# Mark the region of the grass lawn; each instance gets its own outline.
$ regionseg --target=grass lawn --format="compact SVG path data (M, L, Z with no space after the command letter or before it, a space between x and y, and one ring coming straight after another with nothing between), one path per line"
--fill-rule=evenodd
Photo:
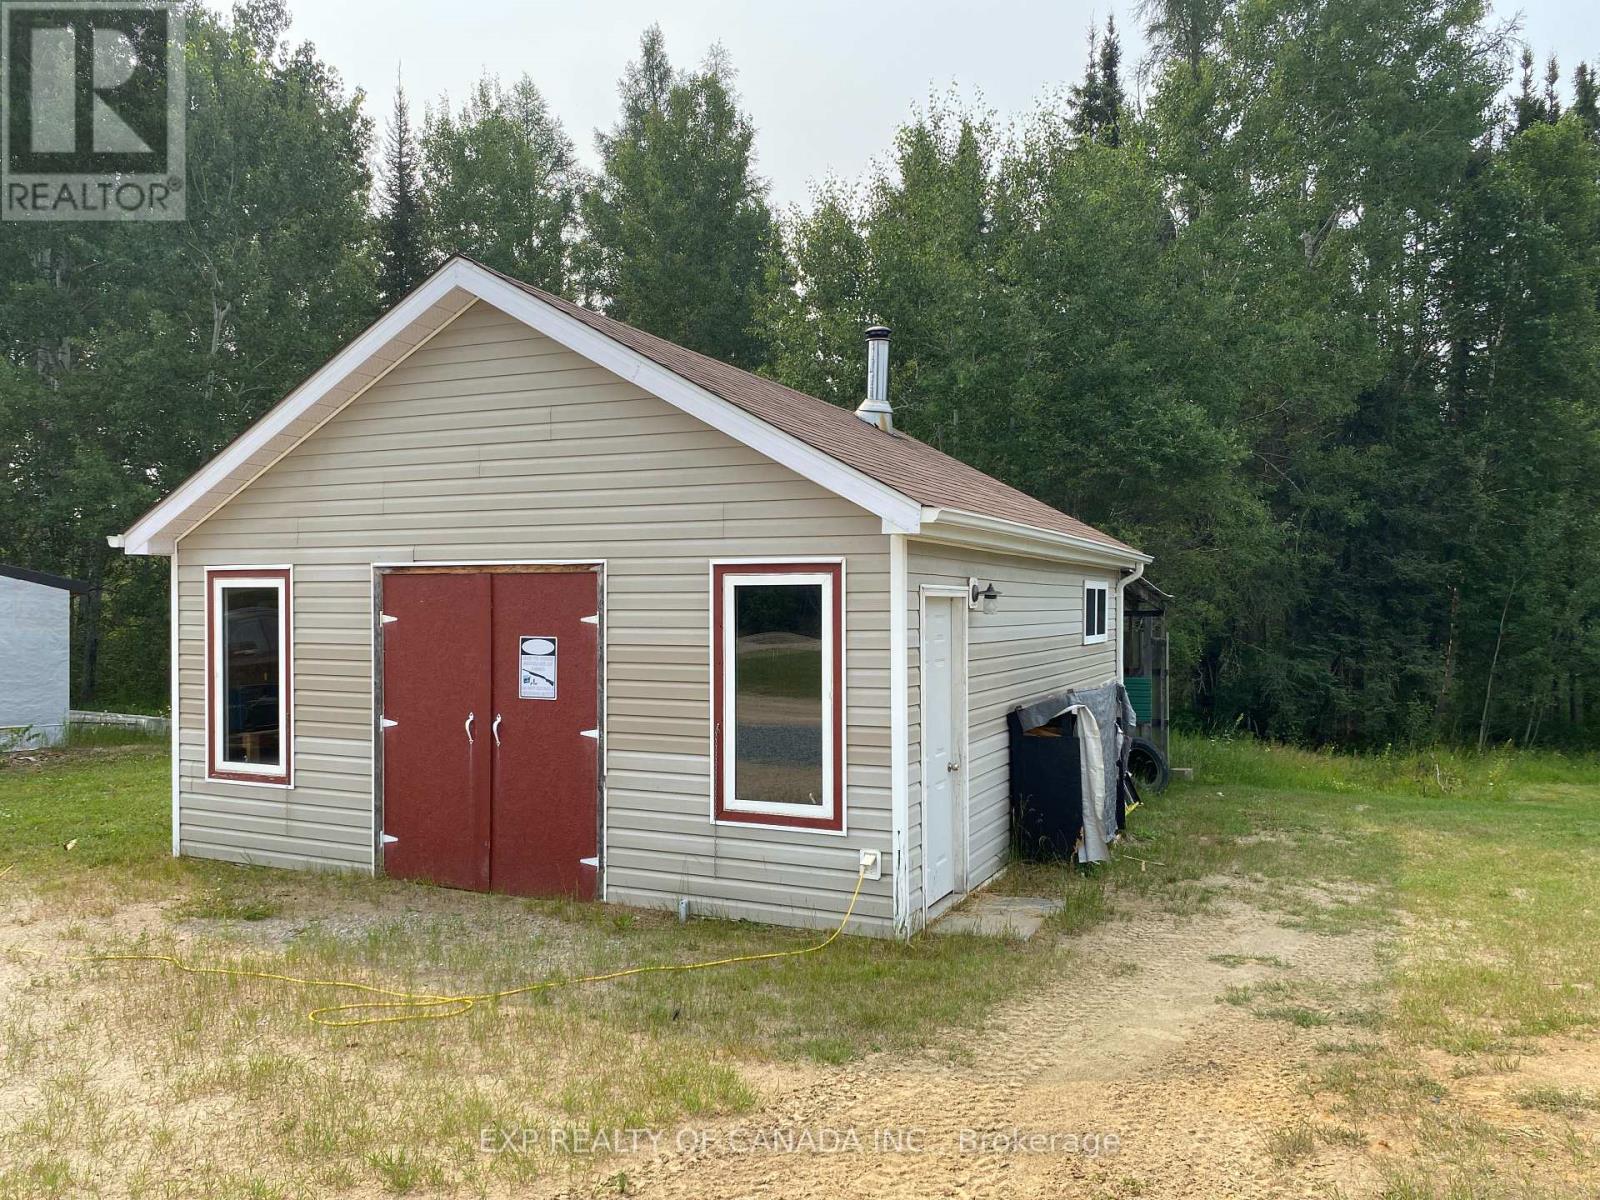
M1336 757L1227 741L1183 739L1175 757L1197 773L1136 813L1118 861L1088 877L1063 866L1014 865L996 889L1063 899L1048 936L1028 944L945 936L900 945L846 938L818 955L701 973L661 975L507 1001L452 1020L335 1030L309 1024L306 1010L353 996L262 981L181 975L161 965L82 962L77 956L107 951L173 952L190 961L450 992L493 990L552 975L795 947L816 935L613 908L453 893L390 880L279 872L169 857L167 761L159 749L137 746L85 749L0 764L0 1197L93 1195L257 1197L500 1191L587 1173L595 1165L539 1143L520 1155L481 1153L482 1129L608 1128L726 1120L753 1109L767 1081L792 1081L877 1050L953 1055L977 1041L941 1032L981 1024L1000 1003L1073 967L1072 936L1139 905L1199 920L1243 899L1294 929L1378 941L1384 966L1372 986L1278 977L1230 987L1217 1001L1320 1039L1302 1085L1338 1122L1287 1126L1272 1138L1272 1156L1292 1165L1332 1139L1402 1141L1407 1151L1380 1158L1385 1200L1596 1195L1592 1124L1600 1120L1600 1080L1515 1081L1519 1066L1600 1028L1600 764L1552 755ZM1572 1190L1518 1182L1506 1172L1517 1122L1545 1137ZM1491 1126L1444 1106L1457 1092L1503 1075L1512 1124ZM1221 966L1256 969L1286 966L1257 956Z
M1086 877L1073 869L1030 865L1014 868L998 885L1002 891L1060 896L1067 902L1056 922L1068 933L1115 916L1119 902L1137 893L1179 912L1203 912L1226 897L1247 896L1291 926L1328 933L1377 934L1385 966L1381 987L1372 995L1305 981L1228 989L1218 1000L1306 1029L1338 1024L1346 1040L1325 1041L1305 1084L1348 1119L1397 1133L1429 1167L1385 1162L1383 1200L1449 1200L1600 1195L1599 1141L1582 1133L1600 1100L1600 1074L1586 1087L1511 1091L1521 1108L1575 1117L1552 1131L1493 1125L1439 1107L1457 1082L1513 1073L1566 1040L1588 1043L1600 1027L1600 760L1556 754L1418 752L1355 758L1224 739L1182 738L1175 745L1174 761L1195 768L1195 783L1178 785L1129 820L1134 831L1114 862ZM1505 1160L1518 1137L1550 1139L1559 1168L1582 1181L1567 1187L1518 1180ZM1286 1129L1285 1145L1295 1144L1305 1130Z
M478 1189L589 1167L541 1144L515 1156L480 1153L480 1130L645 1127L745 1113L758 1099L751 1078L926 1044L948 1025L977 1025L991 1007L1052 968L1062 949L962 937L926 938L904 945L847 937L817 955L697 973L657 975L488 1004L459 1019L329 1030L306 1021L308 1009L361 996L263 981L181 974L157 963L86 963L71 956L107 952L175 953L190 962L451 993L493 991L552 976L606 971L640 963L693 961L812 945L821 935L711 919L679 925L671 914L450 892L399 881L257 869L169 856L167 759L159 749L130 747L54 754L0 768L0 820L9 833L0 861L0 912L23 936L0 963L29 976L0 1010L4 1065L14 1091L0 1090L0 1195L165 1194L171 1153L185 1147L187 1194L214 1196L320 1195L363 1185L389 1191ZM184 1114L236 1112L239 1125L198 1153L184 1141ZM130 1071L154 1089L155 1125L121 1111L117 1095Z

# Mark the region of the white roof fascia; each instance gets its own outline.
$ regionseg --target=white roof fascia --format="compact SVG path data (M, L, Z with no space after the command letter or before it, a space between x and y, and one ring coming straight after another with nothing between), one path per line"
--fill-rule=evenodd
M979 514L948 508L923 507L919 538L954 546L1078 564L1121 568L1152 562L1152 557L1139 551L1112 546L1091 539Z
M171 554L176 541L198 522L173 532L196 505L225 482L318 401L445 296L457 288L501 310L576 353L882 519L884 532L918 533L923 510L918 502L713 394L474 263L454 258L213 458L119 538L107 539L130 554ZM376 377L345 400L341 410L377 381ZM261 471L253 471L229 495L235 495Z
M343 349L184 482L122 535L122 548L129 554L170 554L175 543L187 530L171 531L204 497L242 467L313 405L460 284L453 264L448 264ZM242 480L233 495L250 481Z
M560 310L487 271L474 267L483 287L479 297L578 354L852 503L883 519L886 532L915 533L919 527L921 504L706 390Z

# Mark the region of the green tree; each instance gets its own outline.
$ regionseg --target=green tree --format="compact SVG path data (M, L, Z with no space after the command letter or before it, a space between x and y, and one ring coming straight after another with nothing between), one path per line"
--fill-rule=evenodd
M1535 80L1535 58L1532 49L1524 46L1520 55L1520 81L1518 93L1513 103L1514 119L1514 131L1521 132L1536 124L1553 120L1552 103L1554 99L1553 88L1548 86L1540 92ZM1554 60L1550 59L1550 67L1554 68Z
M1258 588L1225 608L1204 638L1194 674L1197 699L1209 716L1288 736L1356 742L1428 736L1445 669L1454 567L1447 557L1448 533L1471 515L1471 500L1457 484L1461 449L1440 426L1440 314L1448 248L1444 231L1458 190L1481 155L1499 87L1497 44L1474 3L1273 0L1225 9L1198 57L1159 63L1149 135L1167 194L1176 199L1178 261L1228 306L1229 371L1239 401L1231 426L1247 453L1240 472L1269 514L1282 549ZM1245 539L1242 564L1263 544Z
M874 317L869 308L870 262L858 198L842 184L832 180L816 192L810 212L793 212L785 228L786 276L773 290L767 321L770 372L781 381L803 391L853 409L865 396L864 330Z
M224 19L193 9L187 22L189 90L187 220L168 224L0 225L0 527L0 560L79 576L96 588L78 614L75 694L80 701L165 702L165 561L126 559L105 542L181 481L372 317L376 301L368 203L370 128L360 112L360 95L348 93L309 45L287 45L288 13L277 0L252 0Z
M1108 16L1104 37L1100 39L1092 23L1089 34L1089 50L1084 80L1071 89L1068 101L1073 132L1080 138L1114 147L1120 144L1122 124L1127 106L1121 76L1121 47L1113 16Z
M893 382L897 421L909 431L950 453L1012 480L1032 454L1020 434L1026 423L1021 410L1010 402L1017 364L1005 353L1010 298L995 270L1001 235L996 225L996 156L999 139L989 118L935 103L924 116L898 130L891 159L877 173L868 190L865 226L873 277L866 296L870 313L894 329Z
M1592 467L1600 457L1600 331L1595 302L1600 289L1600 154L1575 114L1516 133L1477 177L1457 216L1463 288L1455 300L1460 401L1453 416L1466 450L1467 475L1478 498L1476 517L1459 546L1462 584L1460 639L1474 651L1462 665L1452 711L1456 733L1479 740L1532 740L1538 730L1583 726L1585 685L1600 664L1600 592L1595 583L1600 562L1600 486Z
M659 27L652 26L643 35L639 59L630 65L620 85L621 117L611 132L597 136L603 171L583 200L585 289L588 300L613 316L691 348L743 367L758 367L766 360L764 337L778 234L766 201L766 185L753 168L753 127L738 106L733 69L720 48L714 48L699 71L676 73L668 61Z
M379 295L385 306L391 306L425 279L430 267L423 221L418 170L418 148L410 121L409 107L402 84L397 80L393 109L385 143L378 217L379 233Z
M532 81L524 76L507 90L492 76L481 79L460 111L452 113L446 104L427 112L421 138L421 170L429 243L437 257L460 251L517 278L558 293L570 292L570 255L583 179L571 142Z
M1159 63L1180 65L1192 80L1200 77L1204 63L1214 52L1229 6L1228 0L1139 0L1138 13L1143 20L1152 55Z
M1573 99L1571 109L1575 116L1582 121L1592 137L1600 136L1600 81L1586 62L1580 62L1574 72Z
M1007 163L1004 195L1006 238L999 271L1016 293L1006 348L1023 370L1010 393L1031 424L1019 440L1030 449L1013 480L1060 507L1131 539L1157 556L1163 586L1185 597L1173 629L1178 670L1193 668L1199 646L1220 612L1237 611L1265 581L1277 533L1244 468L1248 449L1236 425L1243 397L1237 370L1240 338L1231 318L1238 298L1208 274L1204 244L1175 238L1165 181L1137 140L1119 147L1082 142L1074 125L1046 117L1027 132L1022 151Z

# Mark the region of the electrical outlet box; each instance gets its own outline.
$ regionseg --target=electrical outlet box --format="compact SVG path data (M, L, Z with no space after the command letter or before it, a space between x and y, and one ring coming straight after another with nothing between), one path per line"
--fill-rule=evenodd
M859 855L864 878L870 880L878 880L882 878L882 860L880 852L876 850L862 850Z

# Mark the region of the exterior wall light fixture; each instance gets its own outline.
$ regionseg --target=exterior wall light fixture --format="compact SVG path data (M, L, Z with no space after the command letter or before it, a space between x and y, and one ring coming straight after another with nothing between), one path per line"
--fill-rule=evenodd
M970 608L977 609L981 606L983 613L991 614L995 611L996 603L1002 594L995 587L992 582L986 584L974 579L969 581Z

